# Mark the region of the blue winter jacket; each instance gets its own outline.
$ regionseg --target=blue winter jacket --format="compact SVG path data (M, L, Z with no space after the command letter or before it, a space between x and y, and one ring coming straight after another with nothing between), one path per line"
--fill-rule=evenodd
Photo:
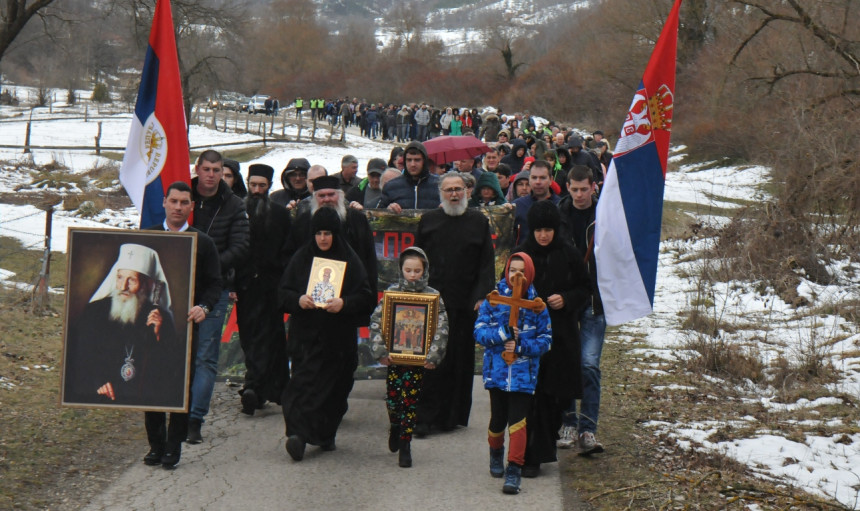
M505 342L510 338L506 336L505 329L509 322L510 306L506 305L491 306L485 299L480 308L474 331L475 340L485 348L483 359L483 381L486 389L498 388L508 392L525 392L533 395L536 385L541 355L549 350L552 342L550 318L546 309L539 314L525 309L520 309L519 324L520 335L516 350L518 357L510 366L502 358ZM502 279L496 287L501 295L510 297L513 291L508 285L506 279ZM534 299L539 295L531 284L527 294L528 299Z

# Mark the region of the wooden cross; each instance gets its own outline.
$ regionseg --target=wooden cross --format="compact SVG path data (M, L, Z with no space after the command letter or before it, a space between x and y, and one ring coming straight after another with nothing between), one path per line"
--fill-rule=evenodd
M507 297L502 295L496 290L491 291L486 298L491 305L510 305L510 312L508 326L515 327L518 325L519 313L520 308L528 309L536 313L542 312L547 306L540 297L530 300L522 298L525 278L522 272L517 272L509 278L513 287L512 297ZM507 352L503 352L502 357L507 364L511 364L517 357L516 353Z

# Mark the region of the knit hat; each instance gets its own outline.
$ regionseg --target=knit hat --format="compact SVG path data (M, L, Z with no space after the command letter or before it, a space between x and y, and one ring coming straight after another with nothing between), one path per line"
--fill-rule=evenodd
M386 161L380 158L372 158L367 165L367 174L369 175L373 173L380 174L386 170L387 166Z
M266 178L271 184L273 178L274 170L271 166L264 164L253 164L248 167L248 174L249 178L254 176L258 176Z
M329 231L334 234L339 234L341 229L341 221L336 210L329 207L320 207L314 214L311 220L311 232L316 233L320 231Z
M525 281L523 289L523 296L526 296L528 287L533 283L535 275L535 269L534 264L530 256L524 252L516 252L509 257L507 262L506 262L504 275L505 280L507 281L510 269L511 260L516 257L522 259L525 264L524 273ZM508 284L513 288L513 285Z
M325 189L340 189L338 178L334 176L320 176L312 181L314 191L319 191Z
M541 200L532 204L527 214L527 220L529 228L533 231L542 228L549 228L558 232L561 220L558 208L551 200Z

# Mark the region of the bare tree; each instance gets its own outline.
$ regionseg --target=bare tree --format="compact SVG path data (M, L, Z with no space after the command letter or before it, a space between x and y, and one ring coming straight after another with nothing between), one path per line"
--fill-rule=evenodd
M223 65L237 66L236 49L240 47L234 27L241 26L245 21L242 13L247 12L240 1L204 2L197 0L172 0L172 6L186 116L190 118L191 108L220 84L227 72ZM115 0L116 7L129 13L138 47L145 48L154 13L155 0Z
M0 60L13 41L22 31L31 18L44 15L41 11L53 2L53 0L34 0L30 2L26 0L7 0L0 4Z
M523 62L515 62L513 47L521 39L516 35L523 32L510 25L502 24L493 21L489 21L482 31L482 38L486 46L492 50L499 53L504 61L505 71L505 78L512 81L515 77L518 69L526 64Z
M426 15L421 11L417 2L396 4L389 14L393 21L393 25L397 43L401 47L406 49L407 54L411 53L421 40L426 23Z
M731 64L737 64L739 57L759 39L764 39L768 30L777 31L787 27L799 32L800 37L794 45L799 52L791 55L792 59L773 62L767 73L751 76L751 80L765 83L771 92L781 83L794 78L804 77L815 80L821 87L810 99L810 105L814 106L839 98L860 98L860 88L857 84L860 73L860 45L856 21L858 13L851 14L857 3L850 0L815 3L804 6L796 0L777 1L773 0L761 1L736 0L736 3L760 15L757 25L739 44L731 60Z

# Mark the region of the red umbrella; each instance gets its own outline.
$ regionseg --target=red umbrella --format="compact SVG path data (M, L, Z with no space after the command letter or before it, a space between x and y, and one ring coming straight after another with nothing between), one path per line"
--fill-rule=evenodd
M429 158L439 165L459 160L474 158L492 150L489 146L477 138L471 135L453 136L447 135L438 137L428 140L423 143Z

